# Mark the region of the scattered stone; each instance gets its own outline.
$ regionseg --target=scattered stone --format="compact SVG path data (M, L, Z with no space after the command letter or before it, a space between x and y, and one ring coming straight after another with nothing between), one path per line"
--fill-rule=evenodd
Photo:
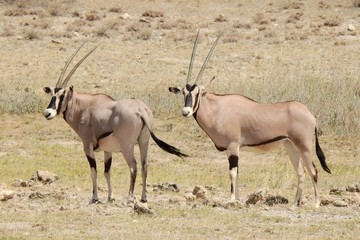
M158 184L154 184L153 187L153 191L159 191L157 190L163 191L178 192L180 191L178 187L175 183L160 183Z
M333 203L334 206L337 207L347 207L348 205L349 204L342 200L335 200Z
M2 182L0 184L0 189L6 189L7 187L6 183Z
M2 201L6 201L13 198L15 194L15 192L11 190L1 190L0 193L0 200Z
M35 193L31 193L29 196L29 199L41 199L45 197L45 195L39 192L33 192Z
M343 189L339 188L332 188L331 190L330 188L330 193L328 194L333 195L340 195L345 191Z
M254 205L259 202L264 200L265 198L266 193L267 195L267 189L262 189L264 190L261 190L257 192L251 194L246 201L246 205Z
M192 195L195 195L197 199L201 199L205 200L207 197L206 198L207 193L207 189L206 191L205 187L198 185L196 186L195 186L192 193L194 194Z
M346 187L346 191L349 192L360 192L360 183L355 183L351 185Z
M271 206L278 204L288 204L288 202L289 202L287 198L280 196L270 196L266 198L265 203L266 205Z
M153 213L149 207L148 207L147 203L137 202L134 205L134 211L135 213L143 215L144 214L153 215Z
M356 29L354 25L353 24L349 24L348 26L348 30L351 31L355 31Z
M48 171L40 171L40 170L33 174L33 177L32 175L31 180L36 181L34 182L39 181L45 184L50 184L54 182L60 178L55 174Z
M29 187L33 186L35 182L32 180L28 180L28 181L20 179L16 179L18 180L14 180L14 183L13 181L12 186L17 187Z

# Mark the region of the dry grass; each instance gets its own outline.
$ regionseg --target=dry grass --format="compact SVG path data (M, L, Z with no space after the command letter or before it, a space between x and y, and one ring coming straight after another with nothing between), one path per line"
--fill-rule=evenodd
M228 164L224 153L217 152L212 143L193 119L181 118L183 99L169 94L166 87L184 85L196 29L202 28L194 66L194 78L218 33L225 30L199 85L216 75L216 79L208 88L209 92L243 94L261 102L275 102L296 99L306 104L316 117L323 134L319 139L333 174L324 174L314 155L314 161L319 171L319 183L322 197L327 197L332 188L343 188L357 181L360 174L359 158L360 106L358 55L358 8L348 1L337 0L328 8L325 1L275 1L271 4L260 1L208 1L206 7L203 2L173 1L143 1L135 7L132 1L122 1L120 10L116 2L93 1L83 5L81 1L60 1L50 2L67 8L53 17L46 3L35 1L1 1L0 22L0 69L2 73L0 95L0 165L3 169L0 180L18 194L13 201L0 202L0 238L27 239L64 238L87 239L113 238L180 239L287 239L289 231L294 239L357 239L359 232L358 206L352 205L342 208L323 206L316 210L312 209L313 195L310 180L306 178L303 208L288 212L289 205L269 207L263 205L245 206L246 198L259 189L268 188L271 193L286 197L291 202L295 194L296 176L284 151L280 149L272 153L259 155L242 152L240 159L241 203L227 208L183 201L184 197L196 184L208 186L211 197L225 202L229 194ZM117 99L137 97L150 106L155 115L154 130L158 137L178 147L192 156L184 161L165 154L152 143L149 154L149 183L174 182L181 188L179 193L159 193L148 187L149 203L155 214L151 216L138 216L124 204L129 182L129 171L120 154L114 155L113 182L116 202L112 204L88 205L91 192L90 171L79 139L61 117L48 122L41 115L49 100L41 88L55 83L66 60L82 42L87 42L74 62L79 60L87 50L100 42L104 42L78 69L71 82L77 91L93 93L104 92ZM48 170L60 176L61 180L53 185L37 186L30 188L12 187L15 179L28 179L38 169ZM97 154L99 170L100 199L106 199L106 186L102 171L102 154ZM150 9L157 9L159 17L141 16ZM29 195L37 192L44 193L44 199L29 199ZM141 177L138 177L135 194L139 197ZM214 21L221 13L228 21ZM353 23L356 29L353 33L345 27ZM147 22L138 22L143 17Z

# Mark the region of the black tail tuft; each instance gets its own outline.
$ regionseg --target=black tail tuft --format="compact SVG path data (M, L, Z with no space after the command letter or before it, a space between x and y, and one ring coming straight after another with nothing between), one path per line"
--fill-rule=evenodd
M316 149L316 153L320 161L322 168L327 172L331 174L331 171L327 165L326 162L325 156L319 144L318 137L318 132L316 127L315 129L315 139Z
M188 157L188 155L183 153L178 149L172 146L157 138L153 132L151 130L150 133L152 138L160 148L169 153L173 154L182 158L184 157Z

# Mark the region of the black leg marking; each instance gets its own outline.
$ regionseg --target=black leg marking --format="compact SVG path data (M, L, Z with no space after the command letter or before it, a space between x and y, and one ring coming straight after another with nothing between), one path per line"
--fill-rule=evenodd
M90 165L90 167L95 169L96 172L96 163L95 159L89 156L86 156Z
M105 163L105 173L108 173L110 170L112 162L112 158L109 158Z
M229 164L229 170L233 169L234 167L238 167L238 156L232 155L228 158Z
M238 156L232 155L231 156L230 155L228 159L229 163L229 170L231 170L236 167L237 169L237 173L238 171ZM234 187L232 183L231 184L231 193L235 192L234 191Z

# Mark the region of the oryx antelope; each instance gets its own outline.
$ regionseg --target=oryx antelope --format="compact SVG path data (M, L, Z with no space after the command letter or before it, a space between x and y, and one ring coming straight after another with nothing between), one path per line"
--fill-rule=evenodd
M134 145L139 144L142 173L142 190L141 201L146 202L147 157L150 135L158 146L169 153L182 157L187 156L174 147L169 145L156 137L151 128L153 120L153 116L152 112L144 103L137 99L128 99L119 101L115 101L109 96L102 94L85 94L76 92L72 86L66 87L71 77L80 65L98 46L97 46L85 55L74 67L64 79L64 75L71 61L84 45L81 45L73 54L65 65L54 88L46 87L43 90L51 95L51 100L44 113L45 118L49 120L53 119L57 115L62 115L64 119L78 135L82 141L85 154L90 165L93 188L92 203L98 203L97 170L94 151L104 151L104 157L105 168L104 172L108 187L108 200L112 200L112 189L110 179L110 170L112 162L112 153L121 151L130 170L130 186L129 190L128 201L133 201L134 186L137 174L137 162L134 156Z
M318 135L315 117L311 113L304 105L296 101L292 101L269 104L265 103L259 103L245 96L231 94L227 95L222 95L206 92L206 88L214 78L205 86L197 85L197 81L200 79L208 61L219 39L220 35L212 46L194 84L189 83L197 45L198 33L194 45L187 78L186 84L184 88L174 87L170 87L169 91L173 93L183 93L185 105L182 110L182 115L186 117L193 116L198 124L210 138L214 143L216 148L220 151L227 151L227 156L229 165L231 184L231 202L239 198L238 169L239 149L262 151L269 151L282 144L283 144L297 173L298 179L298 183L294 206L300 205L304 178L305 168L310 176L312 181L315 193L315 207L319 207L320 203L318 187L317 188L318 175L317 170L311 158L311 153L313 136L315 135L315 143L316 153L320 161L322 167L326 172L331 173L326 163L324 154L320 147L318 140Z

